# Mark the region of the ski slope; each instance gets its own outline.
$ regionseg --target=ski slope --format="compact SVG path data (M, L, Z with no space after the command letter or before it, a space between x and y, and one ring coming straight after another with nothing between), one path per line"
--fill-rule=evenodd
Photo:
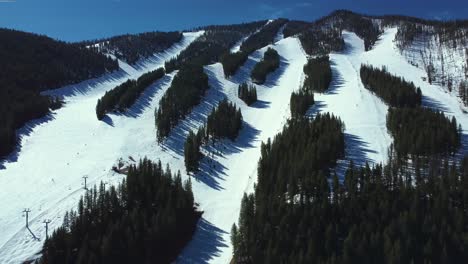
M366 55L364 48L364 42L356 34L349 32L343 32L343 37L345 41L345 48L342 52L330 54L330 58L333 76L332 82L328 91L322 94L314 93L315 105L309 110L309 114L313 115L319 112L329 112L340 117L345 125L345 155L347 160L353 160L356 165L363 165L367 162L372 163L381 163L387 161L387 152L388 148L392 142L391 136L388 132L386 126L386 116L388 108L380 99L364 87L361 81L359 70L363 59ZM338 175L342 176L343 171L346 169L346 162L342 162L341 166L338 166Z
M257 163L260 157L260 150L261 142L271 138L281 131L286 121L290 116L289 104L290 94L302 85L302 68L306 61L306 57L301 51L300 42L295 38L287 38L260 50L252 54L244 66L239 69L238 73L229 80L225 79L221 64L215 64L207 67L211 85L218 88L222 94L241 108L244 124L239 136L234 143L228 140L215 147L217 151L222 152L213 156L207 155L203 160L201 166L202 171L195 176L195 198L200 204L200 209L204 211L193 240L189 244L178 259L179 263L229 263L232 257L232 246L230 242L230 231L233 223L237 221L240 208L240 203L244 192L252 192L257 175ZM249 107L237 97L237 86L244 81L249 81L249 74L256 62L260 60L268 47L276 49L281 57L280 69L269 75L265 85L257 85L258 101ZM208 153L213 151L213 147L209 147L204 149ZM213 83L213 77L217 84Z
M397 32L397 28L389 28L384 33L371 51L365 53L362 58L362 62L379 67L385 65L391 74L402 77L408 81L412 81L415 85L421 89L423 97L422 102L423 106L435 109L443 112L449 117L454 116L462 127L463 131L462 140L462 146L459 154L468 154L468 122L467 107L461 105L458 98L453 93L449 93L445 88L437 84L430 84L422 79L427 76L426 72L422 69L414 66L409 63L404 55L400 54L393 41ZM454 58L458 61L463 58Z
M19 131L22 135L21 148L0 165L0 199L2 203L0 214L0 263L18 263L34 258L42 246L45 236L44 219L51 219L50 230L61 225L65 211L75 208L78 200L84 193L83 176L87 177L88 187L103 181L109 184L116 184L123 178L111 170L121 157L127 164L144 157L170 164L172 171L180 170L186 179L183 152L183 146L187 133L202 125L213 108L225 97L241 108L244 124L239 136L234 142L227 140L202 148L205 155L200 167L201 171L193 176L192 183L195 199L203 213L194 237L177 259L177 263L229 263L233 254L229 234L232 224L238 220L241 198L245 192L252 192L256 181L261 142L279 133L290 116L289 104L290 94L301 87L304 78L302 69L307 60L298 38L284 38L280 30L276 43L252 53L245 64L229 80L224 77L222 65L218 63L204 67L209 79L210 88L199 105L175 127L163 144L157 144L154 120L154 111L176 73L169 74L150 86L126 114L110 114L102 121L98 121L95 115L96 101L108 90L130 78L135 78L148 71L162 66L166 60L178 54L204 32L184 33L183 40L166 51L133 67L120 61L121 70L101 78L62 88L47 93L64 97L67 105L45 118L33 121ZM424 71L409 64L394 46L393 39L397 29L387 29L371 51L365 52L362 40L353 33L343 32L346 48L343 52L330 54L334 79L328 92L315 95L315 104L307 114L314 115L319 112L332 112L345 122L346 160L352 160L357 164L385 162L392 139L386 128L385 121L388 107L377 97L363 87L359 74L361 62L377 66L386 65L389 72L414 82L423 92L425 106L436 108L456 117L465 131L463 153L467 150L466 130L468 126L468 119L455 98L436 85L430 85L420 78L425 75ZM258 103L248 106L236 96L238 85L243 82L250 82L250 73L256 62L260 61L268 47L272 47L278 51L281 61L279 69L269 75L264 85L257 85ZM30 208L30 230L42 241L34 241L26 226L20 212L25 208ZM342 161L338 169L344 170L346 161Z
M103 77L49 92L51 94L63 96L66 102L65 106L47 117L30 122L28 126L22 129L21 148L7 159L0 170L0 199L2 203L2 209L0 213L0 263L21 263L39 251L45 238L44 220L51 219L50 231L61 225L65 211L75 208L80 197L84 193L82 176L87 176L88 187L103 181L112 184L120 181L121 177L112 173L111 168L119 158L127 158L131 155L137 155L135 159L153 153L152 145L155 145L154 108L159 99L170 84L173 74L166 76L148 88L127 115L109 115L102 123L96 119L95 108L97 100L108 90L130 78L136 78L146 72L163 66L164 61L178 54L204 32L185 33L182 41L165 51L133 67L120 62L121 70ZM29 222L30 229L41 241L36 241L25 227L25 220L20 213L25 208L30 208Z

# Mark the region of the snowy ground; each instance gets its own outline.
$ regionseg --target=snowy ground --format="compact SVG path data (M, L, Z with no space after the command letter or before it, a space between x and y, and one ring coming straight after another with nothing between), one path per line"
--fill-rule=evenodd
M309 110L309 114L314 114L317 112L330 112L340 117L345 124L346 159L352 159L356 164L363 165L366 161L380 163L385 161L387 157L387 150L393 140L386 129L386 116L388 107L377 97L365 89L361 81L359 71L362 59L365 54L363 41L353 33L348 32L344 32L343 35L346 45L344 52L330 54L333 76L331 86L327 92L322 94L315 94L315 105ZM347 166L338 166L339 176Z
M246 81L255 62L261 59L266 48L252 54L247 62L231 80L226 80L223 76L222 65L216 64L208 67L209 73L219 82L217 85L224 95L241 107L244 120L244 126L235 142L225 141L222 145L217 147L223 154L205 158L201 166L202 172L197 175L197 190L195 195L200 204L200 209L205 211L199 224L194 238L179 258L177 262L186 263L229 263L232 255L232 247L230 243L230 230L233 223L237 221L240 208L240 201L244 193L253 191L253 185L256 180L257 164L260 157L260 146L262 142L275 135L281 130L290 114L289 105L290 94L302 85L302 68L306 61L305 55L301 51L299 40L292 38L287 38L273 45L281 57L280 69L269 75L265 85L258 85L257 89L259 101L249 107L237 97L237 87L242 81Z
M53 220L50 224L51 229L61 225L64 212L75 207L80 196L84 194L82 177L87 175L88 187L103 181L111 184L120 181L121 177L115 176L110 169L120 157L126 158L130 155L144 155L153 153L151 146L155 140L154 125L154 107L170 83L172 75L167 76L150 87L126 116L111 115L102 122L98 121L95 114L95 106L97 101L105 92L129 78L137 78L143 73L157 68L163 65L164 61L177 54L188 46L201 32L184 34L183 40L165 52L157 55L133 68L120 62L122 70L101 78L52 91L49 93L64 96L66 105L49 116L32 122L20 131L22 135L21 148L4 161L0 170L0 199L2 203L0 215L0 263L20 263L39 251L45 238L45 229L42 222L46 219ZM30 229L41 241L35 241L25 226L25 220L20 212L25 208L30 208Z
M414 66L407 62L406 58L401 54L395 46L393 41L397 32L397 28L389 28L384 33L371 51L365 53L362 58L363 63L371 64L379 67L385 65L388 71L394 75L403 77L405 79L413 82L416 86L421 88L423 99L423 106L429 107L443 112L449 116L454 116L461 125L463 130L461 154L468 154L468 119L467 108L460 105L458 98L453 94L448 93L444 87L435 84L431 85L427 81L423 81L423 77L427 76L424 70ZM460 60L459 58L454 60Z
M104 181L112 185L120 181L122 177L113 173L110 168L121 158L128 161L131 155L135 161L145 156L151 159L169 163L173 171L181 170L186 178L183 157L183 146L186 134L204 123L213 106L226 97L241 107L244 120L244 125L236 142L226 141L220 143L214 148L210 146L204 148L205 157L192 182L196 201L204 212L194 237L178 259L179 263L229 263L232 253L229 236L231 225L237 221L243 192L253 192L261 143L279 132L290 115L289 106L290 93L302 85L303 77L302 68L307 59L297 38L281 39L280 33L277 43L271 46L277 50L281 57L280 69L269 75L266 84L257 86L259 101L249 107L236 97L238 84L248 81L251 69L262 57L267 47L253 53L235 76L228 80L224 78L222 67L219 63L204 67L209 79L210 87L202 101L172 132L162 145L155 144L154 110L170 83L175 73L166 76L149 87L135 105L124 115L110 114L101 122L95 118L95 102L108 90L129 78L135 78L147 71L161 66L164 60L177 54L202 32L185 34L184 40L166 52L134 67L121 63L122 70L105 77L50 92L64 97L67 103L65 107L46 118L35 121L20 131L24 135L20 149L0 165L0 199L2 206L0 213L0 263L18 263L30 258L40 250L45 234L43 220L51 219L51 229L61 225L64 212L75 207L80 196L84 194L82 176L88 176L88 186ZM393 46L394 28L386 31L373 50L364 53L363 42L353 33L345 32L346 51L330 55L334 77L329 92L315 95L316 105L309 110L311 115L320 112L332 112L343 120L346 126L346 156L361 165L366 161L385 162L387 149L392 140L386 129L385 122L387 107L382 101L363 87L359 75L359 68L362 62L377 65L385 64L390 72L413 81L422 89L425 105L440 109L452 115L467 129L468 121L456 99L446 93L439 87L422 82L423 71L410 65ZM32 231L42 241L34 241L25 226L20 212L25 208L31 208L30 225Z

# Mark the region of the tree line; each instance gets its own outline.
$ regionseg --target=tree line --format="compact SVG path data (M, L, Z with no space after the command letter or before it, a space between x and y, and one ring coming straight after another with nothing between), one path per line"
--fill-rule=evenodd
M357 167L351 161L342 181L329 169L342 154L343 148L327 148L326 139L316 135L305 135L308 129L290 123L273 141L262 144L261 155L258 167L258 181L254 194L245 194L242 200L238 223L232 226L231 239L233 247L233 263L464 263L468 255L466 236L468 232L468 156L460 160L444 159L439 156L425 157L413 156L411 163L403 159L397 159L390 155L387 165L381 165ZM326 122L321 129L314 130L324 136L330 131L338 138L330 137L331 142L341 142L337 122ZM327 155L325 161L314 163L323 153ZM313 149L321 144L324 149Z
M196 134L190 130L184 145L184 155L186 168L187 172L198 172L199 163L203 156L200 149L203 144L208 144L210 141L214 143L223 138L227 138L233 141L236 139L242 126L243 120L241 110L234 104L230 102L225 98L212 110L207 119L206 125L200 127Z
M181 68L174 78L170 86L159 102L159 106L155 113L155 121L157 129L157 136L158 142L162 142L163 139L168 136L172 128L177 125L179 121L187 115L191 111L193 107L200 103L202 98L209 87L208 82L208 77L205 73L202 65L196 65L188 64Z
M245 82L238 86L238 97L243 101L249 106L256 102L257 100L257 93L256 86L252 84L250 85Z
M386 124L388 129L394 138L394 147L400 157L405 157L409 154L421 155L425 156L437 154L453 154L460 147L461 132L454 117L450 119L441 112L427 108L421 106L422 94L420 88L416 88L414 84L406 81L402 78L391 75L384 67L380 69L372 66L362 65L360 72L362 81L365 87L373 92L389 105Z
M240 67L247 61L249 55L256 50L273 43L275 37L279 30L287 21L283 19L278 19L274 21L263 26L263 28L254 34L250 36L242 43L239 51L233 53L227 52L221 56L220 62L222 63L225 77L228 78L235 74Z
M329 189L326 177L329 173L329 168L335 165L337 159L344 156L344 125L339 119L329 114L318 114L314 120L303 118L289 120L282 132L275 136L273 141L269 140L261 145L261 157L258 164L258 182L255 189L255 194L245 195L242 201L238 224L233 226L231 233L231 239L234 250L233 263L316 263L312 261L300 261L294 258L290 251L304 252L308 247L322 245L322 241L314 240L307 228L326 216L319 215L305 206L314 203L319 207L327 197L325 191ZM302 215L308 215L310 219L306 219Z
M380 69L369 65L361 65L360 72L361 79L365 88L371 91L381 98L384 102L393 107L416 107L421 105L422 95L420 88L415 86L412 82L406 82L403 78L394 76L387 71L384 66Z
M140 76L137 80L129 79L125 82L108 91L106 91L102 98L98 99L96 107L96 113L98 120L102 120L106 113L114 111L118 111L123 112L127 109L131 107L144 91L146 88L156 81L164 76L165 74L164 68L161 67L153 71L148 72Z
M289 21L286 19L279 18L263 26L261 30L247 38L241 45L240 50L249 54L256 50L260 49L270 44L272 44L278 32L283 25Z
M146 33L120 35L109 38L87 41L76 43L76 45L89 47L103 53L112 54L119 59L128 63L129 64L134 64L141 60L152 56L156 53L161 52L169 48L176 43L182 40L183 36L182 32L144 32Z
M59 107L61 104L57 98L50 98L39 93L45 90L57 88L99 76L118 69L118 62L94 50L55 40L48 37L9 29L0 29L0 55L2 63L0 65L0 157L4 156L13 151L17 143L16 130L32 119L43 117L52 109Z
M173 175L169 167L164 170L160 162L156 163L144 159L137 165L130 166L127 177L119 185L106 188L103 183L87 191L85 195L79 200L77 210L73 210L65 214L63 225L57 229L53 233L44 243L40 263L152 263L156 262L169 263L175 260L185 245L190 241L201 213L196 211L190 179L182 184L180 172Z
M315 103L314 99L314 95L312 91L304 89L300 89L299 91L295 92L292 93L290 99L290 109L292 118L300 118L304 116L309 108Z
M239 24L215 26L209 26L200 28L200 30L205 30L205 33L194 41L184 50L177 56L165 62L165 66L167 73L178 69L183 65L188 63L195 64L206 65L221 61L225 61L227 57L230 57L230 48L244 37L258 29L264 24L264 21L258 21L256 22Z
M447 154L452 154L457 150L460 145L461 133L461 128L457 127L457 122L455 118L450 119L441 112L426 108L418 107L414 108L389 108L386 121L387 127L394 139L394 146L397 152L401 155L413 154L420 155Z
M257 84L263 84L266 80L267 75L272 72L276 70L279 67L280 63L280 57L278 53L275 49L271 48L268 48L264 55L263 59L255 65L251 73L251 77L252 81L253 82Z
M320 55L322 56L334 51L340 51L344 49L345 45L341 30L337 28L332 28L325 30L321 28L311 28L304 31L298 35L299 39L304 50L307 54L311 56Z
M330 64L329 56L321 56L314 58L310 58L307 63L303 68L303 71L306 76L303 85L303 89L311 91L323 93L329 88L332 78L332 72Z

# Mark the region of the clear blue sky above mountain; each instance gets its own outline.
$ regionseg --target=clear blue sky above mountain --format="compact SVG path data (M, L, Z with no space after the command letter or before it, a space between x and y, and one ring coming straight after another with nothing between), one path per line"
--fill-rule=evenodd
M0 0L0 26L44 34L67 41L73 41L98 38L120 34L159 30L166 31L187 29L202 25L235 23L280 17L310 21L328 14L335 9L347 9L358 12L377 15L386 14L400 14L435 19L468 19L468 0L394 0L390 1L382 0L274 0L267 1L247 0L226 1L220 0L124 0Z

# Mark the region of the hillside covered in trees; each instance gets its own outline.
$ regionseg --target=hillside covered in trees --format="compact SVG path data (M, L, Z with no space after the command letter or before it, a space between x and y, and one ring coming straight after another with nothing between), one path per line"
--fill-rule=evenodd
M188 64L181 68L174 78L170 86L160 101L159 106L155 112L155 121L157 129L157 136L158 142L161 142L164 138L168 136L172 128L177 125L179 121L189 113L193 107L200 103L201 99L209 87L208 84L208 77L204 72L202 66Z
M246 62L249 55L253 52L267 45L272 44L281 27L288 21L284 19L277 19L263 26L259 31L254 34L250 35L241 45L239 51L231 53L230 52L223 54L220 61L222 63L225 76L228 78L236 73L239 68Z
M271 48L269 48L265 51L263 59L256 64L253 69L251 73L251 77L252 81L253 82L257 84L263 84L266 80L268 74L276 70L280 65L280 57L278 53L275 49Z
M366 88L373 92L389 105L393 107L416 107L421 105L422 95L420 88L418 88L412 83L405 81L403 78L394 76L387 72L385 68L380 69L372 66L361 65L360 72L361 79L365 87Z
M318 57L309 59L307 63L303 68L303 71L306 76L304 81L303 88L305 90L322 93L326 91L329 87L332 79L332 72L330 64L329 56Z
M241 110L234 104L230 102L225 98L219 103L217 107L213 109L207 119L206 132L207 137L211 139L216 140L223 138L227 138L231 140L235 140L242 126L242 117Z
M324 175L308 177L307 185L295 189L301 193L293 200L291 193L294 188L276 196L264 196L265 189L261 188L260 182L254 195L244 196L238 226L234 226L232 232L232 242L234 246L234 259L236 263L464 263L468 256L466 236L468 229L465 224L467 215L466 207L468 194L468 159L464 158L460 163L449 165L447 161L435 159L417 160L416 174L396 162L390 161L389 165L357 168L352 163L346 172L344 182L340 183L336 175L332 179L330 188ZM283 181L294 183L292 176L286 177ZM305 169L303 165L295 169ZM416 175L411 178L404 175ZM297 183L292 186L302 186Z
M164 170L160 162L156 163L144 159L136 166L130 166L126 180L116 187L111 186L106 189L104 184L89 190L79 201L77 209L66 213L62 227L58 228L44 244L42 257L39 263L152 263L156 262L167 263L174 261L182 249L191 238L195 230L196 224L201 214L195 208L190 179L183 184L180 173L173 175L168 167Z
M54 40L44 36L7 29L0 29L0 55L1 59L0 68L0 156L4 156L13 150L16 144L15 130L23 125L29 120L41 117L47 114L51 108L57 108L60 104L57 100L40 95L41 91L57 88L99 76L105 73L118 69L118 65L116 61L93 50Z
M106 113L119 110L117 111L123 112L134 104L135 102L148 86L165 75L164 68L161 67L153 71L148 72L142 75L136 80L130 79L111 90L107 91L102 98L98 100L96 107L96 111L97 117L100 121Z
M266 22L263 21L249 23L232 25L218 26L209 26L201 29L205 30L205 33L196 40L190 44L188 48L181 52L178 56L168 60L165 64L166 71L169 72L178 69L185 64L207 65L217 62L224 56L229 53L231 47L241 40L242 38L255 31Z
M245 102L249 106L257 101L257 90L255 85L251 84L250 85L244 82L238 86L238 97Z
M461 131L458 130L457 122L455 118L450 119L441 112L435 111L427 108L418 107L414 108L389 108L387 118L387 127L394 138L394 146L397 152L402 155L411 154L421 155L444 154L451 154L455 152L460 145Z
M87 46L106 54L111 54L121 60L131 64L136 64L139 60L147 58L170 47L177 42L181 41L183 36L181 32L144 32L146 33L134 34L129 34L117 36L109 38L82 42L78 43L78 45Z

